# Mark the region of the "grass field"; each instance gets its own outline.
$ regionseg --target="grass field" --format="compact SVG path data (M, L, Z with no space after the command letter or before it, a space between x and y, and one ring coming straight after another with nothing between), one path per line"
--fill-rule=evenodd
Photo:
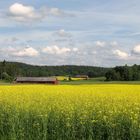
M99 84L140 84L140 81L105 81L105 77L99 77L97 78L93 78L86 80L79 80L65 81L60 81L60 84L63 85L86 85L84 84L88 85L86 84L91 85L96 84L94 85Z
M66 140L134 140L140 140L140 85L131 85L123 84L125 85L113 84L97 84L95 85L60 85L56 86L36 85L1 85L0 88L0 139L3 140Z

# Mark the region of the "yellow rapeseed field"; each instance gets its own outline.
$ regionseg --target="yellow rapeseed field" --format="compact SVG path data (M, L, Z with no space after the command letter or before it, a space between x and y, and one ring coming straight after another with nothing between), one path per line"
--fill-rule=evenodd
M100 85L56 85L58 86L50 85L18 85L0 86L0 139L5 140L61 140L130 140L140 140L140 85L130 85L122 84L124 85L114 84L102 84Z
M57 76L57 79L60 81L69 81L69 77L67 76ZM79 78L71 77L71 80L74 81L84 80L86 78Z

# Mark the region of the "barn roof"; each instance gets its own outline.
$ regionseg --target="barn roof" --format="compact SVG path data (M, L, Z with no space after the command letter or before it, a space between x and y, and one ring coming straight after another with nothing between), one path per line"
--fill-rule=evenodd
M24 81L33 82L44 82L49 81L47 82L55 81L58 79L55 77L17 77L16 79L17 83L19 81L26 82Z

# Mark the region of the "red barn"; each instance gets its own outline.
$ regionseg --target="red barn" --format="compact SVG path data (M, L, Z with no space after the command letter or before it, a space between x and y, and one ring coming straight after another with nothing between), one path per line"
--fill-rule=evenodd
M17 77L15 80L16 83L36 83L49 84L58 84L58 81L56 77Z

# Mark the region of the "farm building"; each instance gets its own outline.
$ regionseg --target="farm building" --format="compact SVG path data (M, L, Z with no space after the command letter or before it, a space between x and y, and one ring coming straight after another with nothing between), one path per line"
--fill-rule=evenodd
M38 83L51 84L58 84L58 81L56 77L17 77L15 80L16 83Z
M76 75L75 78L80 78L88 80L89 79L88 75Z

